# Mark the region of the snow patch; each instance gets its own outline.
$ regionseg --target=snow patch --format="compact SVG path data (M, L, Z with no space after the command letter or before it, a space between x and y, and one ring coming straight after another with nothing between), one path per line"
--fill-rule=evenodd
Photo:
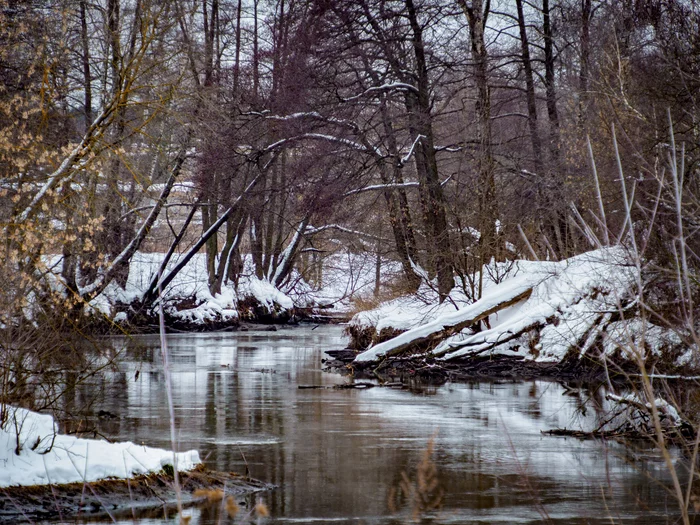
M176 460L178 471L191 470L201 463L198 452L194 450L174 454L170 451L135 444L130 442L110 443L101 440L83 439L57 433L57 426L51 416L13 407L6 407L8 418L5 424L0 430L0 487L58 484L99 480L109 478L129 478L135 475L157 472L167 465L174 465ZM18 433L20 448L19 455L15 454Z

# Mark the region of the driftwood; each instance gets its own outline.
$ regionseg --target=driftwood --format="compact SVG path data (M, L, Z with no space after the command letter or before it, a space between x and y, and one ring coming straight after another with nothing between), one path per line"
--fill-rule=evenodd
M653 438L653 434L647 434L634 430L624 430L618 429L607 431L600 430L586 431L562 428L541 431L542 434L551 436L572 437L580 439L614 439L618 440L627 439L641 439L645 440Z
M356 383L340 384L331 386L319 385L299 385L297 389L336 389L334 390L343 389L368 389L376 387L390 387L394 388L399 387L403 388L404 387L403 383L397 382L389 382L381 384L377 384L365 382L360 382Z

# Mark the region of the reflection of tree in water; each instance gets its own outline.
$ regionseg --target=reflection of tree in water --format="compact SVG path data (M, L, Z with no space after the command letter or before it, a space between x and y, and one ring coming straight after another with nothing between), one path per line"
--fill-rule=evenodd
M117 352L109 342L86 337L81 334L59 330L55 331L26 326L3 331L3 340L6 335L11 340L7 345L0 341L0 372L1 376L0 407L15 406L52 413L64 430L73 432L82 431L95 432L95 424L87 421L96 418L94 408L102 399L107 380L105 376L113 374ZM113 384L115 379L110 378L108 383ZM4 423L4 417L0 417L0 423Z

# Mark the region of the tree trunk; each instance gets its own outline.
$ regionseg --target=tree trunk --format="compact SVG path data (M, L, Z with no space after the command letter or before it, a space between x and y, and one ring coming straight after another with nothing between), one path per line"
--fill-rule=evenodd
M226 222L226 239L220 255L214 279L210 287L210 291L213 295L221 293L221 288L228 276L231 258L239 246L242 236L242 223L245 224L246 220L245 208L241 206L235 213L231 214Z
M542 4L544 43L545 80L547 108L550 126L550 147L552 159L557 167L559 164L559 120L556 99L555 76L554 41L550 15L549 0L543 0Z
M407 197L404 188L384 190L384 196L388 209L390 222L398 256L401 262L404 275L409 290L413 292L418 290L421 280L414 270L414 265L419 263L413 224ZM380 177L383 184L395 183L401 185L403 181L401 155L397 144L396 133L389 110L386 95L382 95L379 100L383 129L386 139L388 157L393 159L392 168L392 175L389 175L386 158L377 159ZM379 75L370 64L367 55L362 53L361 57L365 70L369 75L375 85L381 85L381 80ZM351 36L356 44L359 44L359 37L351 30Z
M234 70L233 87L234 97L237 97L239 93L240 71L241 40L241 26L242 4L242 0L238 0L236 12L235 48Z
M259 92L259 32L258 25L259 27L258 4L259 0L253 0L253 13L254 19L253 42L253 100L257 103Z
M409 112L410 127L414 129L416 142L414 150L416 166L420 182L426 191L427 199L428 228L432 237L434 267L437 274L439 298L442 303L454 286L454 275L443 191L439 180L432 125L429 80L422 32L413 0L406 0L408 16L412 31L412 45L416 62L417 84L417 96L411 92L407 92L407 108Z
M414 270L414 265L418 263L416 244L411 215L405 190L401 188L384 190L384 196L388 207L390 223L397 250L402 266L405 279L411 291L416 291L420 285L420 278ZM387 140L387 147L390 158L395 159L392 166L393 170L393 177L388 174L385 159L381 159L379 172L383 184L395 183L399 184L404 183L400 164L398 160L400 156L395 135L386 101L386 97L382 97L380 103L383 127Z
M90 56L88 36L87 17L87 9L85 0L80 0L81 41L82 51L82 63L84 87L84 102L85 128L87 129L93 121L92 108L92 91L91 86L92 78L90 66Z
M528 39L523 9L522 0L516 0L516 4L521 45L521 58L523 65L525 76L526 92L528 115L528 122L533 151L535 171L538 178L543 179L545 175L544 170L544 164L542 160L542 151L537 122L538 118L537 113L536 97L532 67L530 56Z
M581 48L580 57L579 88L579 125L585 129L587 120L589 81L590 40L590 25L592 14L591 0L581 0L581 27L580 44Z
M195 203L191 208L180 230L173 240L159 267L159 269L151 279L148 290L144 293L142 303L146 306L150 305L157 296L157 285L163 274L164 274L168 264L177 247L180 243L186 232L197 210L197 206Z
M282 285L289 275L294 266L294 263L304 240L304 233L310 221L311 217L308 215L302 219L289 243L281 255L279 265L275 268L275 272L270 281L277 289Z
M266 275L263 258L263 205L264 199L263 195L266 181L264 179L260 182L263 189L260 195L256 195L252 197L252 204L250 210L250 244L251 254L254 265L256 277L259 279L264 279Z
M492 256L498 256L499 252L497 240L496 223L498 216L491 135L491 107L490 90L488 84L488 55L485 42L484 31L488 15L489 1L487 0L485 10L482 0L474 0L470 8L464 0L458 0L467 18L470 31L471 48L474 62L474 74L477 91L476 113L477 131L477 140L480 145L480 153L478 161L479 179L477 183L477 194L479 206L479 230L481 235L479 241L479 248L480 266L489 262ZM481 297L482 285L480 280L479 287L479 297Z

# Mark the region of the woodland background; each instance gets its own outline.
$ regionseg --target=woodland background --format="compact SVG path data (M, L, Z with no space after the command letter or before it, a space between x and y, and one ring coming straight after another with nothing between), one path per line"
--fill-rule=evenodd
M525 257L557 260L602 245L625 241L631 229L643 236L643 249L674 279L681 239L686 269L696 262L700 68L700 6L693 0L516 0L510 1L456 0L105 0L21 1L0 2L0 221L3 229L2 300L5 323L32 305L54 323L77 323L81 309L114 282L125 283L131 258L138 250L162 252L185 260L200 249L206 252L209 288L216 295L226 283L237 284L249 258L256 276L283 290L302 278L312 285L322 279L323 259L341 249L399 263L402 273L392 284L396 293L410 293L426 282L444 299L456 282L472 299L481 296L481 267L490 261ZM138 302L151 305L174 274L162 271ZM682 147L681 196L667 174ZM634 201L628 222L625 200Z

